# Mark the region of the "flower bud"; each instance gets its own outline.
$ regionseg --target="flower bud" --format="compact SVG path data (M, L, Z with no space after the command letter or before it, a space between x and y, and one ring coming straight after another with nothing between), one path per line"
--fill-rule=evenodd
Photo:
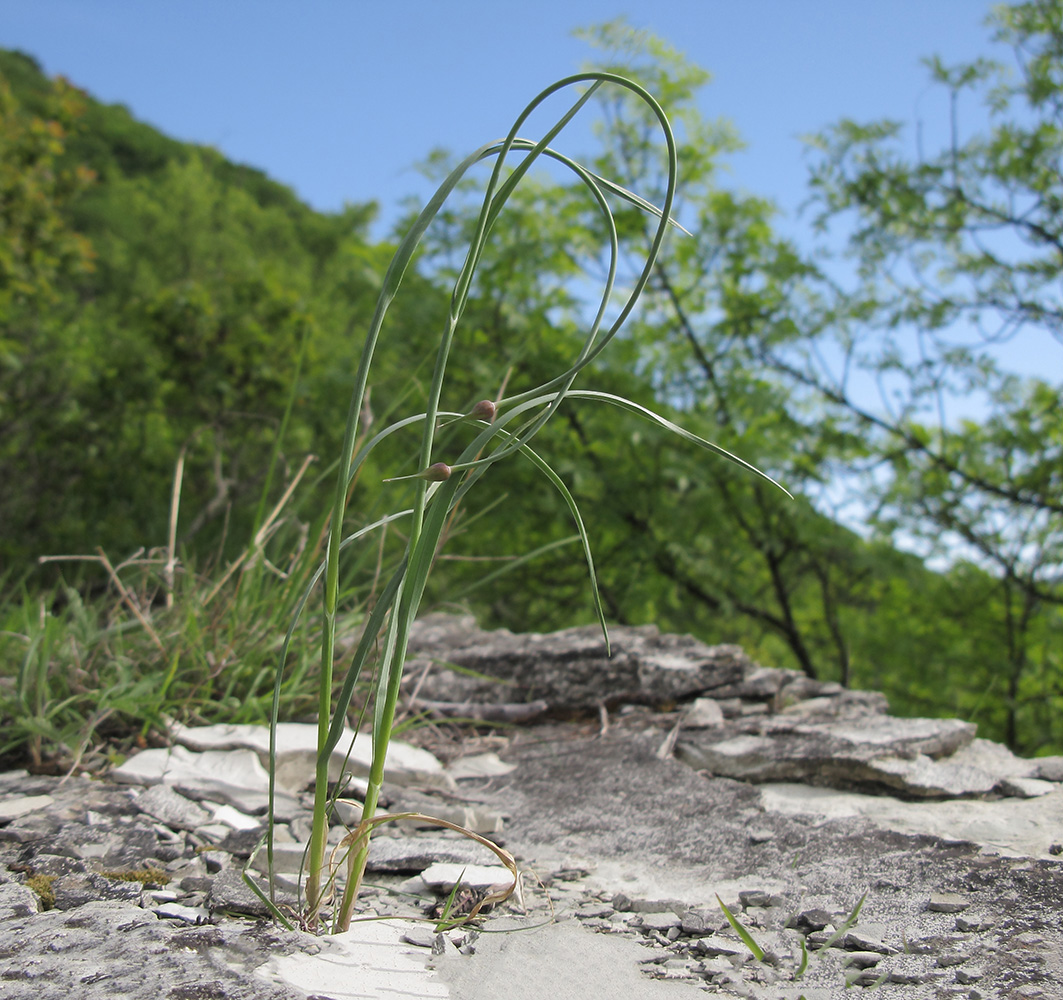
M442 482L449 479L452 471L450 466L442 462L436 462L420 473L420 477L430 482Z
M474 418L483 420L489 423L493 421L495 416L497 407L495 403L487 398L478 402L470 412L470 416Z

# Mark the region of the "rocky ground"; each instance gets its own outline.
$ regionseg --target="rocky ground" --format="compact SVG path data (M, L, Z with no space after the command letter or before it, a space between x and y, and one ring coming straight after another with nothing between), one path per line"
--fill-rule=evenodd
M610 660L593 629L531 637L479 632L469 620L434 618L421 624L409 670L408 702L436 713L520 721L495 736L447 726L419 730L418 746L396 745L387 778L390 810L420 810L477 830L511 850L525 872L522 891L476 926L440 931L433 920L361 924L336 940L279 928L244 881L244 867L260 868L265 797L264 734L249 727L175 728L173 748L143 751L104 777L0 775L0 996L14 998L326 998L414 996L456 999L735 996L824 1000L866 988L885 998L1063 998L1063 760L1022 761L955 720L900 720L888 716L883 698L752 665L736 647L713 647L646 629L616 629ZM361 915L428 918L460 877L459 903L468 906L507 875L484 848L445 830L395 826L375 838ZM308 784L315 731L286 725L281 732L276 857L280 904L297 915L298 863L309 829ZM333 827L337 841L357 814L357 777ZM364 771L368 750L363 737L334 773ZM721 900L753 942L752 947L728 921Z

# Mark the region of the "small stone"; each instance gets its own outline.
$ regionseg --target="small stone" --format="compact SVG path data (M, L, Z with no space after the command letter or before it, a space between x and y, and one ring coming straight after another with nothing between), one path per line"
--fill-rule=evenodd
M697 698L687 706L682 715L682 727L691 729L715 727L724 724L724 713L718 701L712 698Z
M1055 782L1063 782L1063 756L1049 756L1047 757L1039 758L1034 761L1036 765L1036 776L1044 780Z
M834 916L821 908L813 908L799 913L796 918L795 925L798 930L807 931L821 931L833 922Z
M681 926L683 933L692 936L700 936L714 933L724 927L725 921L721 912L690 909L682 913ZM614 896L614 906L616 906L616 900Z
M213 882L210 898L210 905L214 909L266 918L272 914L265 903L245 882L241 871L233 868L220 872ZM275 897L278 906L293 906L296 902L294 893L278 892ZM269 898L269 886L264 880L260 879L256 882L267 898Z
M775 838L775 833L771 830L760 828L755 828L748 831L748 837L750 842L754 844L760 844L769 842Z
M401 874L423 871L435 863L447 863L467 865L476 864L482 861L486 853L483 848L466 838L451 838L437 835L433 836L392 837L377 836L371 840L367 871Z
M400 937L400 941L414 946L428 949L432 949L437 937L442 937L429 929L425 928L411 928L403 933Z
M661 933L666 933L672 928L679 928L681 923L680 918L673 913L669 912L643 913L641 926L645 929L657 931Z
M878 964L884 957L882 953L871 951L852 951L845 955L845 963L859 969L864 969L872 967Z
M1020 798L1034 798L1049 794L1057 790L1057 784L1053 782L1035 778L1015 777L1010 777L1001 780L998 784L998 789L1003 795Z
M1028 931L1018 935L1014 940L1019 943L1030 946L1044 943L1044 937L1036 932Z
M263 826L263 820L249 815L240 811L229 805L219 805L212 808L214 822L223 824L230 827L234 830L241 831L260 830Z
M506 885L512 883L512 874L505 866L465 865L438 863L431 866L421 873L421 878L428 887L436 892L450 892L458 881L463 885L478 889L484 889L499 885Z
M208 910L203 906L193 907L173 902L169 902L152 908L153 912L162 919L173 919L195 925L209 923L210 917Z
M196 836L211 844L220 844L229 835L231 828L225 824L221 823L208 823L196 828L194 832Z
M680 900L669 899L665 900L633 900L628 908L633 912L642 913L669 913L677 916L686 910L686 906Z
M926 907L927 911L945 913L958 913L968 908L970 903L966 897L953 893L936 893L931 895Z
M828 941L834 938L833 947L842 947L835 937L835 929L833 925L829 925L821 931L814 931L807 934L807 944L809 948L819 950L825 947Z
M771 905L771 895L763 891L740 891L739 896L742 906L747 908L752 907L763 908Z
M984 971L981 967L975 966L969 966L962 968L957 968L955 975L956 981L961 984L970 984L981 980L984 976Z
M895 955L897 950L887 945L878 938L859 928L846 932L840 942L841 946L848 951L870 951L885 955Z
M451 778L458 781L469 779L503 776L516 770L516 765L503 762L495 752L464 757L452 762L446 769Z
M698 951L711 957L740 958L744 959L750 956L748 949L741 943L718 935L710 935L710 936L698 938L694 946Z
M194 801L182 795L169 786L161 784L147 788L133 799L133 806L174 830L192 831L211 822L211 815Z
M276 843L273 849L273 866L275 872L295 873L301 871L306 855L306 846L301 844ZM267 873L269 866L269 854L265 845L255 856L251 865L253 869L262 873Z
M59 910L72 910L94 901L101 900L126 901L131 902L140 900L143 888L140 882L111 879L92 872L66 875L56 879L52 887L55 898L54 907Z
M583 920L599 918L607 918L611 917L614 911L612 907L607 904L585 904L576 911L575 916L579 919Z
M959 932L966 933L977 933L990 930L995 924L993 920L983 916L961 916L956 919L954 929Z
M0 884L0 921L21 917L26 917L37 913L40 908L40 897L29 887L16 883Z
M83 873L87 870L84 862L78 859L65 856L45 853L41 853L34 856L30 865L33 874L48 876L63 876L78 873Z
M17 817L28 813L47 808L54 801L51 795L20 796L0 801L0 824L7 822Z
M961 953L951 953L949 954L939 955L936 960L936 964L940 967L946 968L961 965L968 961L971 956Z

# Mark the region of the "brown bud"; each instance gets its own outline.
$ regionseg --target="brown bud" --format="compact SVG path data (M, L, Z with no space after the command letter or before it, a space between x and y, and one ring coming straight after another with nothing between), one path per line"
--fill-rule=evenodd
M483 420L489 423L493 421L496 413L497 408L495 403L487 398L478 402L473 408L470 413L471 417Z
M430 466L421 473L420 477L430 482L442 482L449 479L452 471L450 466L442 462L438 462Z

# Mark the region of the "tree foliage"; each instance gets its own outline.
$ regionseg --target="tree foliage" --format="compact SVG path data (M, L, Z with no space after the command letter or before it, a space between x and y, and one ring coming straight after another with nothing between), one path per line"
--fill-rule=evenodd
M901 124L840 122L812 140L811 194L823 246L811 254L777 235L771 201L726 187L719 169L740 142L731 124L700 117L696 104L709 76L664 42L617 21L585 31L600 67L633 75L658 97L677 126L682 186L675 213L687 232L673 234L639 308L594 376L598 385L650 406L767 470L797 494L792 502L724 463L704 461L626 415L569 403L544 442L585 513L609 617L743 644L761 661L888 693L896 711L963 715L1020 749L1063 748L1060 584L1063 442L1058 370L1063 256L1063 2L1046 0L999 9L991 28L1015 53L1011 70L985 60L958 67L928 63L953 122L941 149L908 154ZM6 52L0 62L0 556L15 566L47 551L130 550L163 542L174 462L188 459L180 535L193 554L225 553L225 538L247 538L287 472L307 453L334 453L362 331L391 248L368 241L372 205L323 216L301 205L290 190L207 149L179 143L59 82L46 81L31 59ZM604 277L599 213L567 175L543 172L520 188L497 223L471 292L443 407L464 412L477 400L537 384L579 352L593 286ZM462 507L449 522L432 600L469 606L488 622L526 631L586 622L592 614L582 567L551 545L571 534L567 509L535 470L518 462L493 467L479 495L505 510L513 544L497 538L497 516ZM472 194L442 211L405 296L385 329L364 426L418 393L474 215ZM662 154L640 109L617 95L602 106L595 168L655 202L660 194ZM356 522L392 506L398 487L373 480L413 472L414 448L397 436L366 470ZM648 237L642 213L617 207L622 259L635 258ZM548 550L539 561L480 562L480 552ZM446 169L442 152L427 169Z
M899 123L841 123L816 138L817 161L811 179L821 227L848 233L849 255L856 269L830 302L835 351L845 362L833 368L768 350L765 354L871 444L875 463L863 484L876 528L887 538L912 542L960 572L964 560L992 575L979 616L986 642L984 657L995 661L989 686L1008 741L1015 744L1034 718L1048 719L1059 704L1063 672L1058 650L1063 600L1063 474L1063 413L1059 406L1063 259L1063 160L1063 3L1042 0L997 9L991 20L994 39L1011 45L1015 59L1011 67L985 60L950 68L932 59L927 64L950 109L950 137L938 152L907 156ZM866 400L869 382L882 392L877 407ZM1052 725L1033 739L1060 740Z

